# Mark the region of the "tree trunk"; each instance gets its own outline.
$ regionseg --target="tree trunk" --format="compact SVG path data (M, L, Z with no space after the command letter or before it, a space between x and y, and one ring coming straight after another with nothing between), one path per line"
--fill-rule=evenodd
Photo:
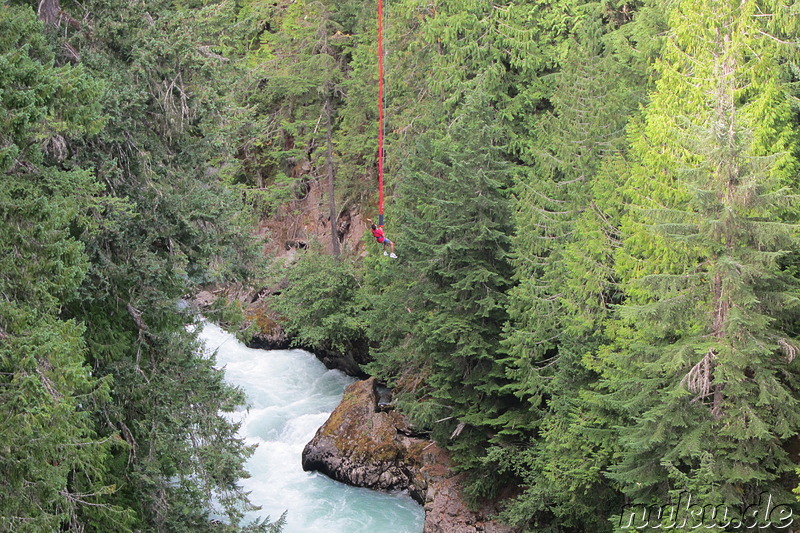
M37 16L46 24L54 26L58 25L59 18L61 13L60 0L40 0L37 9Z
M331 91L329 91L325 102L327 126L326 141L327 139L327 161L329 189L329 215L331 227L331 236L333 255L338 258L340 252L340 248L338 232L338 221L335 198L335 176L333 160L332 133L332 102Z

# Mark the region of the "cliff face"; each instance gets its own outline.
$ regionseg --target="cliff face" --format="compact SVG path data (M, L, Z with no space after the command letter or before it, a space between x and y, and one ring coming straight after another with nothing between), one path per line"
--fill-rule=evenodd
M353 383L348 387L340 404L304 450L302 458L304 470L317 470L334 479L351 485L386 491L407 490L414 499L426 507L425 533L471 533L476 532L513 533L517 530L487 519L497 512L491 505L475 511L469 509L462 496L463 476L453 473L447 452L430 441L413 436L405 417L393 411L381 409L382 402L374 378Z
M264 251L265 257L280 259L291 262L299 249L320 245L325 253L331 254L333 250L331 234L332 228L329 215L328 196L323 190L327 184L316 180L307 181L301 197L284 204L269 216L262 219L257 230L258 235L265 238ZM364 243L361 238L366 230L366 222L358 210L340 207L334 227L342 250L350 254L364 254Z

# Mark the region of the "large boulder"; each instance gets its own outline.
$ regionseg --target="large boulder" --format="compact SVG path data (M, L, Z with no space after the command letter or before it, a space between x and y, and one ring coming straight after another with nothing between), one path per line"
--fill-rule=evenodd
M385 491L399 491L406 490L420 503L424 502L425 486L420 474L423 449L430 444L428 441L410 436L407 423L403 417L394 411L383 411L378 409L377 385L374 377L366 380L356 382L347 387L341 402L302 453L302 468L307 471L318 471L338 481L351 485Z
M447 452L431 441L415 436L405 417L391 409L373 377L350 385L345 391L342 401L304 449L302 456L303 469L307 471L318 471L338 481L356 486L385 491L408 491L413 498L426 507L425 533L515 533L514 529L487 519L497 511L490 505L478 510L471 510L463 498L463 474L454 474Z

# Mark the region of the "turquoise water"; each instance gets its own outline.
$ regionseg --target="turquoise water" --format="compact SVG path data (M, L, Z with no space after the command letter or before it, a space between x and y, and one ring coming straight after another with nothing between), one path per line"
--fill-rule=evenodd
M240 432L249 444L259 444L246 466L252 477L242 481L243 488L250 493L250 500L263 508L255 516L269 516L274 519L288 511L285 533L419 533L423 531L424 510L406 494L388 494L346 486L317 473L303 472L300 453L339 402L345 387L354 380L339 371L328 370L310 353L300 350L258 350L248 348L214 324L206 324L200 335L210 352L216 350L218 366L226 368L226 381L243 389L248 397L249 409L235 414L232 418L243 423Z

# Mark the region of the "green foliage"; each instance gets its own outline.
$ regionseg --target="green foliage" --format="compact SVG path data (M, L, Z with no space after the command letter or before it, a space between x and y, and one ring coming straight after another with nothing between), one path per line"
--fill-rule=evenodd
M218 325L227 331L236 332L237 338L244 342L248 342L247 334L240 330L246 323L245 311L243 302L238 299L231 299L220 297L215 300L211 305L203 309L203 314L206 319Z
M99 439L93 429L90 410L108 396L108 383L98 383L84 363L85 346L82 338L83 328L72 322L34 314L29 310L6 304L0 310L4 332L0 352L2 419L0 426L3 453L0 468L3 476L0 506L2 513L0 528L4 531L30 531L57 530L63 527L78 527L87 520L112 520L120 524L130 523L131 515L120 507L109 504L107 496L117 489L107 475L102 461L113 448L120 448L114 438Z
M791 8L775 1L700 7L679 1L483 3L457 0L435 3L404 0L389 6L387 121L387 232L397 243L398 261L371 256L364 261L364 288L324 279L301 259L294 282L304 288L285 300L302 302L311 313L285 306L297 331L317 341L340 334L330 327L366 311L370 320L352 331L368 331L374 360L368 369L397 388L401 408L454 452L459 467L479 473L469 491L478 500L512 484L520 491L501 516L531 530L609 530L622 502L662 500L684 489L710 504L750 496L759 484L780 492L788 465L783 447L796 432L793 364L783 360L795 353L795 211L786 199L796 192L796 53L787 45L798 35ZM344 88L336 126L339 163L354 177L373 173L374 29L357 7L326 10L314 3L317 21L335 20L349 44L337 49L337 84ZM319 115L323 70L304 72L317 59L310 44L331 33L330 25L311 40L308 25L289 10L280 19L285 34L268 38L277 76L260 107L264 114L290 102L292 114L275 143L284 162L309 155L283 139L300 139ZM690 391L712 375L721 385L718 411L711 396ZM332 303L314 300L323 293L343 300L345 313ZM711 375L697 365L710 353L716 358ZM356 186L350 189L371 206L374 197ZM722 310L727 322L713 323Z
M766 490L781 498L795 484L788 446L800 429L797 407L797 208L798 145L796 7L777 0L699 3L678 0L477 2L400 0L387 6L387 231L401 258L383 258L369 241L364 261L304 252L285 274L289 285L271 302L298 344L320 351L355 352L370 344L370 371L397 388L399 406L452 451L458 467L474 474L467 493L476 503L511 488L517 496L505 502L502 519L533 531L606 531L623 503L652 504L688 491L702 504L745 504ZM62 1L59 16L43 27L31 7L48 17L45 3L6 1L0 14L0 239L0 406L1 530L272 531L284 521L240 524L249 504L237 484L250 450L223 415L243 402L241 392L228 387L186 326L195 320L178 302L200 284L246 280L261 263L249 237L253 207L265 213L305 194L307 182L324 176L326 138L331 133L341 206L371 208L374 201L376 68L374 6L355 2L94 1ZM210 523L215 502L229 524ZM238 319L241 309L225 308L218 316Z
M186 327L196 319L177 304L201 282L228 282L253 273L258 251L251 243L240 195L221 186L218 170L230 156L229 123L240 110L222 108L226 77L232 72L229 60L196 43L205 39L220 39L221 21L231 17L223 3L194 10L177 9L170 3L87 2L79 5L65 2L54 23L64 26L43 28L30 6L5 3L0 13L0 122L0 168L5 186L0 191L0 244L5 252L0 260L0 359L2 387L2 469L4 488L0 501L1 529L17 531L131 531L136 530L213 531L210 513L216 505L235 530L250 506L236 481L246 475L242 464L251 453L224 415L245 401L241 393L227 385ZM265 521L246 527L253 532L276 529Z
M400 259L370 272L372 315L370 335L382 345L371 370L398 387L403 404L417 425L433 430L434 437L453 451L464 468L476 467L487 437L504 427L504 412L514 401L498 392L504 378L498 360L498 345L505 314L505 293L510 283L510 269L507 259L511 221L508 196L509 168L500 157L501 132L493 126L492 113L478 97L447 128L433 129L417 138L416 148L407 163L398 191L396 206L389 219L396 231ZM477 492L496 490L497 483L473 487Z
M100 190L91 174L66 162L60 148L65 130L82 130L87 123L101 123L95 99L99 86L81 68L56 67L52 49L42 35L41 25L30 8L5 6L0 11L0 115L4 124L0 136L0 174L4 185L0 190L0 272L0 443L0 486L0 530L32 532L80 527L88 520L113 520L122 525L130 522L131 514L107 501L106 496L115 491L115 480L109 480L103 463L118 441L97 435L90 412L109 397L108 382L96 378L85 364L85 327L60 315L63 304L75 296L90 266L81 243L74 238L70 231L86 213ZM64 164L53 165L54 157Z
M288 287L271 298L270 305L281 317L284 328L295 344L317 351L331 351L341 353L349 353L362 350L368 318L360 298L359 289L361 285L360 275L354 262L345 259L341 260L312 249L302 254L287 274Z
M242 163L242 171L236 176L236 180L253 188L250 196L254 204L266 213L273 213L282 205L303 195L304 182L326 175L326 105L332 105L333 135L339 126L336 111L345 95L343 86L348 74L348 61L353 45L351 11L361 9L353 3L334 3L318 0L303 1L257 9L267 21L261 24L262 30L250 56L258 59L256 86L250 87L241 95L254 114L242 133L242 141L237 155Z
M605 192L619 186L613 173L625 147L624 126L642 99L646 73L638 59L628 57L624 45L629 28L602 23L601 12L584 5L587 16L574 38L570 38L562 69L555 76L552 110L542 116L530 155L532 163L517 183L517 233L514 250L516 286L511 290L510 316L505 342L510 354L505 363L513 391L529 403L530 409L517 412L515 426L524 435L536 435L536 441L529 444L524 436L516 454L504 446L492 451L506 468L524 479L525 491L504 510L504 517L512 522L542 529L546 524L592 530L605 530L604 516L620 504L620 496L603 475L617 447L611 412L598 406L589 392L599 376L589 363L593 352L605 341L602 328L620 297L612 275L612 252L618 245L619 204Z
M79 67L55 66L55 54L42 33L41 23L28 10L5 5L0 23L0 67L0 103L4 110L0 125L0 172L15 171L22 167L30 172L32 166L41 163L46 155L62 160L66 157L65 139L81 134L96 132L102 120L96 98L102 87Z
M759 33L781 34L781 15L766 21L752 15L760 9L780 13L780 5L716 3L717 15L712 21L696 4L677 4L670 18L672 31L658 68L662 73L641 125L632 131L632 166L625 189L629 210L622 220L623 243L615 255L615 275L628 297L612 330L614 338L600 354L605 389L603 403L623 415L620 431L621 450L608 474L634 502L645 503L689 490L695 499L709 504L749 502L764 489L776 496L786 494L782 477L794 467L783 447L787 438L797 433L794 349L797 314L798 280L786 266L796 248L796 213L790 205L794 190L781 187L794 180L797 150L794 119L787 104L795 90L788 84L780 84L782 63L791 52L778 41L746 38ZM766 136L773 140L769 147L759 141Z

